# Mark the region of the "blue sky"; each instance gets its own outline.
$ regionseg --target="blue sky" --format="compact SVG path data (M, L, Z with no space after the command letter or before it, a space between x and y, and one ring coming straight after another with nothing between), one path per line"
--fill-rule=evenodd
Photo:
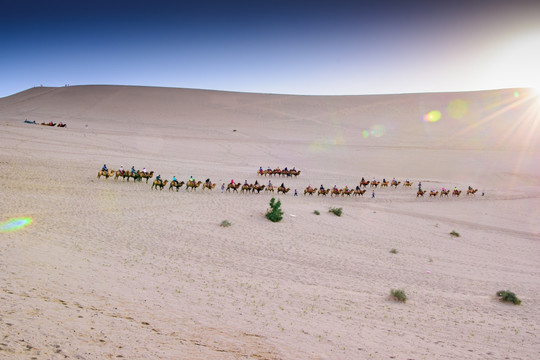
M526 0L508 1L488 0L440 2L436 1L295 1L291 0L245 1L179 1L97 0L89 2L52 0L48 1L0 0L0 98L39 85L52 86L95 84L142 85L270 93L347 95L476 90L512 87L540 87L540 1Z

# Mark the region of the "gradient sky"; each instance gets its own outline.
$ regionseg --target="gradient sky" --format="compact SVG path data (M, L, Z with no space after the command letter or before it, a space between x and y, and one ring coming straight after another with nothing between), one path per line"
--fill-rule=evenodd
M376 0L368 1L269 0L265 1L203 0L180 1L146 0L42 1L0 0L0 98L36 86L54 86L90 84L142 85L270 93L341 95L481 90L511 87L540 87L540 0L396 1Z

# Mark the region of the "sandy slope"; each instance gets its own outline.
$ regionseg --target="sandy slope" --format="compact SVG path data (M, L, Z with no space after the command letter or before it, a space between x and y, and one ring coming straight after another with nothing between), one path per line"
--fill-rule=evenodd
M537 106L526 90L503 90L479 93L320 97L230 93L196 90L128 87L82 86L65 88L35 88L0 100L0 221L19 216L30 216L34 222L23 230L0 234L0 357L52 359L70 358L255 359L537 359L540 355L540 304L539 143ZM485 196L450 198L415 198L416 188L376 189L376 197L339 198L280 195L285 217L275 225L263 216L271 196L214 192L152 191L149 184L96 179L97 170L105 162L111 167L146 167L168 179L210 178L220 184L232 180L269 181L256 175L258 166L295 166L303 172L297 179L271 178L301 192L308 185L355 186L361 177L422 181L425 189L471 185L485 191ZM524 301L520 307L500 303L493 294L500 289L511 289ZM391 288L405 288L410 300L404 305L388 298ZM66 129L24 124L23 120L68 122ZM443 116L436 124L422 121L423 114L438 109ZM467 113L456 119L455 99L467 103ZM341 218L328 212L329 207L343 207ZM226 218L232 227L218 226ZM454 229L461 237L448 235Z

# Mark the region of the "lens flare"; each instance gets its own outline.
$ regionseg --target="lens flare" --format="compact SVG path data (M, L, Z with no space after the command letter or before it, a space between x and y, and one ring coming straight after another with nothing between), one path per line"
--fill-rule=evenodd
M424 121L433 123L438 121L440 120L442 115L441 114L439 111L435 110L434 110L424 115Z
M370 132L372 136L377 137L382 137L386 132L386 130L384 126L380 125L375 125L371 127L371 131Z
M367 130L363 130L362 133L362 135L364 138L368 138L370 136L370 132Z
M456 99L456 100L451 101L448 106L448 112L451 117L455 119L460 119L464 117L467 114L468 110L468 103L465 101L460 99Z
M0 224L0 233L7 232L9 232L21 229L27 226L32 222L32 218L13 218Z
M514 97L517 98L519 97L519 92L517 91L514 92Z

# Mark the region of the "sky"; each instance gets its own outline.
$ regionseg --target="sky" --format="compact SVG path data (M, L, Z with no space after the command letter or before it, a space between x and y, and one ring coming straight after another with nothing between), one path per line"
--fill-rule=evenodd
M383 0L362 1L274 0L261 1L213 0L168 1L160 0L29 1L21 0L0 0L0 98L37 86L53 86L99 84L154 86L268 93L315 95L349 95L463 91L523 87L540 88L540 0L499 0L409 1Z

